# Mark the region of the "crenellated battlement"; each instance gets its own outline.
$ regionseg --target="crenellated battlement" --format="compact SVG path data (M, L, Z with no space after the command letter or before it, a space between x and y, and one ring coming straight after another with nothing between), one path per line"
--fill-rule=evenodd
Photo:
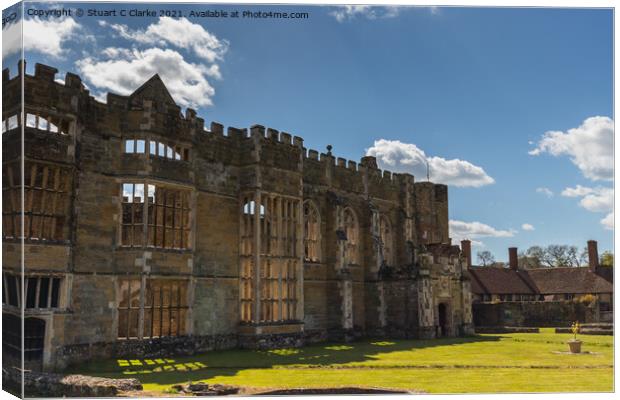
M158 75L153 76L131 94L126 96L110 93L106 94L106 102L101 101L93 96L77 74L66 72L63 80L57 78L58 70L52 66L36 63L34 74L25 74L28 79L27 84L37 82L46 83L48 90L55 91L58 97L69 97L64 103L74 104L76 95L82 104L89 103L93 107L110 112L117 110L136 113L141 120L139 124L135 123L140 130L158 130L164 134L174 131L178 138L189 137L201 149L200 143L210 144L214 140L230 152L238 152L260 146L261 152L259 159L273 165L278 161L270 160L275 152L280 154L279 160L283 159L282 155L290 151L290 159L295 159L301 154L300 164L307 168L319 168L318 175L324 174L327 169L331 169L336 180L341 179L368 180L370 186L395 187L403 185L408 181L413 182L413 175L378 169L376 157L364 156L358 161L350 160L333 155L329 146L326 152L305 148L303 138L284 131L258 124L245 128L227 126L213 120L207 127L204 119L198 116L196 110L188 107L183 111L174 101ZM8 68L2 71L5 84L21 78L20 73L10 79ZM166 127L164 119L172 117L178 121L171 129ZM20 61L18 65L18 71L25 70L25 64ZM158 107L157 102L165 103L166 107ZM73 107L68 111L78 111ZM228 159L235 158L229 154ZM122 137L122 131L117 134ZM132 124L125 123L125 127ZM144 124L145 117L148 122Z

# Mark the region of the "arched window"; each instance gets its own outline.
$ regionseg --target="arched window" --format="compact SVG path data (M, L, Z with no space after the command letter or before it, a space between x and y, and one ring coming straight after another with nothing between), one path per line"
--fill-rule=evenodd
M345 208L343 217L344 221L344 227L346 235L347 240L345 246L345 251L346 259L349 264L359 264L358 255L359 231L357 218L354 212L351 208Z
M320 216L317 207L310 201L306 201L304 205L304 257L306 262L320 262Z
M379 222L379 232L381 240L383 247L383 256L384 260L387 265L393 265L394 261L393 240L393 235L390 222L387 217L381 215Z

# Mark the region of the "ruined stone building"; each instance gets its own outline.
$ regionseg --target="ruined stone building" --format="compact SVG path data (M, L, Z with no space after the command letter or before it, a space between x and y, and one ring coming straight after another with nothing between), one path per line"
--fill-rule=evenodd
M55 80L57 69L37 63L34 75L3 73L3 346L6 356L20 357L20 308L25 309L25 360L32 368L57 369L87 359L127 355L186 354L218 348L296 346L312 342L370 336L429 338L472 333L471 294L459 247L451 245L448 235L448 191L445 185L414 181L414 176L378 170L374 157L364 157L358 163L304 148L303 139L255 124L248 130L211 123L208 130L192 108L181 112L158 75L154 76L128 96L108 94L106 104L94 99L76 74L67 73L63 82ZM23 297L20 270L23 256L25 269Z

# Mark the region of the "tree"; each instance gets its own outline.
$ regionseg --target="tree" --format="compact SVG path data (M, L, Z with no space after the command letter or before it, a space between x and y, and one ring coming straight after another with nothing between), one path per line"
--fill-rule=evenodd
M543 266L548 267L578 267L587 264L587 248L580 252L576 246L562 245L550 245L546 247L532 246L519 257L525 262L521 263L528 268L535 268Z
M531 262L532 266L539 267L545 264L551 268L550 260L545 249L539 246L532 246L526 251L526 255Z
M484 251L481 251L477 252L477 257L480 264L481 262L482 266L488 266L492 265L495 261L495 259L491 252L487 250Z
M613 267L614 263L614 257L613 253L609 251L604 251L600 257L600 265L602 266L609 267Z

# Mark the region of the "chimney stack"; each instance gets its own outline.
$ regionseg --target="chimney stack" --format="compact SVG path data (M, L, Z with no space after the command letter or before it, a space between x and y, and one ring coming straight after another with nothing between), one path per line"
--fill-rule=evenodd
M517 247L511 247L507 250L509 250L509 263L510 269L517 270L518 268L518 260Z
M466 268L470 268L472 264L471 261L471 241L469 240L462 240L461 243L461 249L466 261Z
M589 240L587 243L588 250L589 268L591 272L595 272L599 265L599 261L597 245L597 241L593 240Z

